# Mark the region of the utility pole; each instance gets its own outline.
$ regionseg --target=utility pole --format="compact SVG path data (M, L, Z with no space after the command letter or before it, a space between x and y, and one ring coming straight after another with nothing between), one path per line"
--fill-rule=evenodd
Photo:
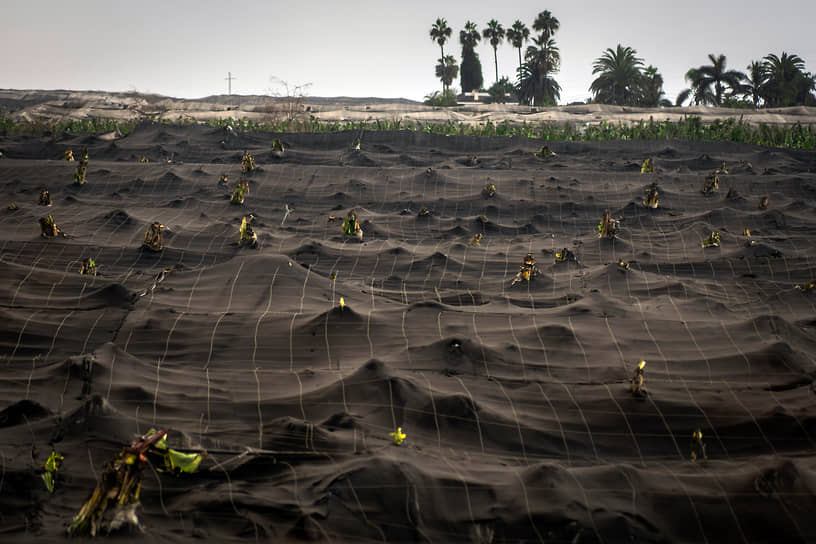
M231 81L238 78L231 76L231 72L228 72L228 77L223 79L228 80L228 95L232 96L231 95Z

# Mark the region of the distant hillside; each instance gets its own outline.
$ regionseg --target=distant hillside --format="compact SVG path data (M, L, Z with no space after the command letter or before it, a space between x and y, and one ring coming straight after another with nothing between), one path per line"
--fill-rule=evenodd
M42 90L0 90L0 114L18 121L92 119L136 120L147 117L171 120L181 118L202 121L232 117L256 121L279 120L293 115L307 118L313 116L322 121L332 122L391 121L395 120L428 123L444 123L449 122L469 124L510 122L520 124L558 123L593 124L603 121L633 123L640 121L678 121L688 116L700 116L705 123L716 119L741 118L752 124L787 125L795 124L816 125L816 108L801 107L755 110L704 107L700 106L679 108L647 108L612 106L594 104L537 108L512 104L487 104L475 103L448 108L432 107L404 98L304 97L296 99L265 96L216 95L197 99L182 99L152 94L92 91Z

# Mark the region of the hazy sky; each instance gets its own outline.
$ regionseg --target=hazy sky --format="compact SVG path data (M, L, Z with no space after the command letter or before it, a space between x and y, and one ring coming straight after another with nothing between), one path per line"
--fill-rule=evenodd
M444 17L455 32L445 51L460 59L458 34L467 19L475 22L481 30L492 17L508 27L518 18L530 27L537 13L547 8L560 20L561 29L555 36L562 55L562 70L556 77L562 87L561 103L588 98L593 60L618 43L635 48L646 63L656 65L664 76L666 93L672 101L685 84L682 76L688 68L706 63L708 53L726 54L729 68L744 70L749 62L770 53L793 52L805 59L809 71L816 72L816 0L794 0L725 2L713 0L662 1L658 0L566 1L515 1L494 3L458 0L341 0L244 0L239 2L204 0L0 0L0 88L37 89L85 89L152 92L179 97L198 97L228 92L225 78L230 70L236 78L232 87L234 94L265 94L282 88L274 77L293 85L311 84L307 93L313 96L357 96L402 97L419 100L441 86L433 72L440 50L428 35L435 18ZM498 48L499 74L514 77L518 53L507 42ZM478 46L486 87L494 82L492 47L484 41Z

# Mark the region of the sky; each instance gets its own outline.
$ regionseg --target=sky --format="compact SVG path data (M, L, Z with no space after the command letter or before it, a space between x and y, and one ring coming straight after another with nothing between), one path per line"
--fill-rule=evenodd
M442 87L434 72L440 48L428 35L435 18L444 17L454 32L444 51L460 59L459 31L469 19L481 29L494 17L507 29L518 18L530 28L538 12L548 9L561 21L556 37L563 63L556 78L562 87L561 104L588 99L594 59L619 43L634 48L647 65L655 65L664 77L666 96L672 100L686 86L682 75L690 68L706 64L708 53L727 55L727 67L744 71L749 62L771 53L794 52L805 60L807 71L816 72L816 0L741 1L691 0L669 2L661 0L479 2L474 0L297 0L245 0L238 2L203 0L0 0L0 88L135 91L190 98L227 93L227 73L233 73L232 94L285 94L284 84L303 87L308 96L345 96L419 99ZM506 75L515 80L518 52L505 42L498 49L499 77ZM478 47L486 88L494 82L493 49L484 39Z

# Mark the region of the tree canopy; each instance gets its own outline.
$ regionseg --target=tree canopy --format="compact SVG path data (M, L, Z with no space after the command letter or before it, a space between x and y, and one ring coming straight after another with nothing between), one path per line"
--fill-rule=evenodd
M497 83L499 79L498 75L497 54L497 48L505 36L505 30L503 26L494 19L491 19L488 23L486 28L483 31L483 37L488 40L493 49L494 55L495 76L495 80Z
M770 54L763 58L762 66L764 78L759 88L760 95L768 107L781 107L797 105L816 105L816 97L811 93L816 87L816 78L810 73L805 71L805 62L797 55L783 52L781 56Z
M445 58L444 49L444 45L452 34L452 29L447 24L446 20L443 18L437 18L436 22L432 26L430 32L430 37L439 44L441 51L441 57Z
M533 38L534 46L529 46L525 55L525 61L519 69L518 74L517 94L521 103L540 106L547 105L555 105L560 97L561 87L551 75L557 72L560 65L560 52L553 39L543 39L543 34L540 38Z
M481 89L483 82L481 63L478 55L475 51L475 46L480 41L481 36L475 23L467 21L463 30L461 30L459 36L462 47L462 59L460 71L462 92L465 93L475 90Z
M650 65L643 69L643 59L638 57L635 49L618 44L616 49L609 48L593 63L593 73L598 75L591 85L590 90L593 94L593 100L598 103L621 105L649 106L653 107L671 105L664 97L663 84L663 78L656 67Z
M530 31L520 20L516 20L510 28L506 30L506 39L512 46L518 50L519 66L522 64L522 56L521 49L529 39Z
M593 64L593 74L599 75L591 84L590 91L594 93L594 100L599 103L623 105L634 105L638 102L641 83L643 61L631 47L624 47L618 44L616 49L608 48Z
M561 87L552 76L560 69L560 52L553 37L560 27L560 22L547 10L539 13L532 26L534 30L540 33L538 37L533 39L534 46L528 46L525 56L525 62L521 64L518 70L517 88L517 94L520 103L536 105L555 105L560 97Z
M447 91L453 81L458 76L459 68L457 65L456 60L452 55L448 55L439 59L439 62L436 67L436 76L443 82L443 91Z
M443 50L453 34L445 18L437 18L430 30L430 38L439 45L441 54L436 67L436 74L443 82L444 92L458 75L461 79L462 92L481 90L484 84L481 63L476 49L482 38L492 47L494 59L495 93L498 97L508 85L498 72L498 47L505 41L518 51L519 62L514 92L521 104L541 105L556 104L560 96L561 87L553 76L559 72L561 55L554 37L560 28L560 22L548 9L537 14L530 29L519 19L507 28L495 19L489 20L481 33L474 22L468 20L459 34L461 61L458 67ZM784 107L798 105L816 106L816 76L805 70L805 61L797 55L783 51L780 55L772 53L749 64L745 73L727 67L727 57L723 54L708 54L708 63L688 69L683 76L689 86L678 94L675 105L680 106L688 102L698 105L738 107ZM634 48L618 44L616 48L608 48L593 62L592 73L595 78L591 84L592 100L598 103L655 107L671 105L665 97L663 77L655 66L647 66ZM522 49L531 38L534 44Z
M544 41L550 39L560 29L560 22L548 9L538 14L533 24L533 29L539 32Z
M726 91L731 95L739 93L741 83L745 78L745 74L739 71L726 69L726 56L721 54L717 56L709 53L708 57L710 64L688 70L684 77L691 87L679 94L678 99L692 95L695 104L722 106Z

